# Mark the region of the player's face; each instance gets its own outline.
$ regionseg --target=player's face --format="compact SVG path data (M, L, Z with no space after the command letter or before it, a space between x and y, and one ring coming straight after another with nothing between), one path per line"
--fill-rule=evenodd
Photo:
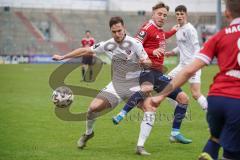
M153 13L152 18L155 24L159 27L163 27L163 24L164 26L166 19L167 21L167 16L168 12L166 8L159 8L153 11Z
M86 32L86 36L88 39L91 35L90 32Z
M112 36L117 43L123 42L121 41L124 39L125 35L125 30L124 26L120 23L119 23L112 25L113 26L109 29L111 29Z
M228 22L231 22L233 19L231 12L232 11L230 11L226 8L224 13L226 17Z
M177 23L181 25L179 26L182 26L187 23L187 16L186 12L180 11L178 11L174 14L176 15Z

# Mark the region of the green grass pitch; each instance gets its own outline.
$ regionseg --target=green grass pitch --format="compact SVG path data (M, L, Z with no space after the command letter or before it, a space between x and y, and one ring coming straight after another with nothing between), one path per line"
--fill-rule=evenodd
M100 160L132 160L136 159L167 160L190 160L197 159L209 135L207 124L205 120L205 114L200 108L198 104L190 97L190 107L188 111L188 117L184 120L181 131L186 136L193 139L193 143L188 145L178 144L170 144L168 140L171 128L171 124L173 109L169 104L165 102L159 107L155 124L151 134L145 146L146 150L153 154L148 157L140 157L135 154L135 148L138 136L142 113L139 109L135 109L120 125L116 126L112 124L111 117L120 111L123 104L119 105L115 110L99 118L96 123L95 128L95 137L89 142L85 150L81 150L77 149L76 142L81 134L85 131L85 122L75 122L63 121L56 117L51 99L52 90L49 85L48 80L51 73L59 65L38 65L23 64L19 65L0 65L0 102L0 160ZM106 85L110 80L110 67L105 64L96 82L92 83L86 83L80 82L81 76L81 72L80 68L75 70L67 77L66 82L75 85L81 85L100 89ZM219 69L215 66L204 67L202 74L202 92L206 95L210 84L212 83L213 76ZM71 108L71 112L85 112L92 98L81 96L76 96ZM189 94L188 85L185 85L183 89Z

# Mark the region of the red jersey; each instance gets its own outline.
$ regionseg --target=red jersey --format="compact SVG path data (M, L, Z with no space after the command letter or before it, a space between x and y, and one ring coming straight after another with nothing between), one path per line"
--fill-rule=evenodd
M176 30L172 30L169 32L164 32L162 28L160 28L155 24L153 20L149 20L148 22L144 23L135 37L135 38L141 42L144 48L152 62L152 67L155 68L163 65L164 57L163 55L158 58L157 57L153 55L153 51L158 48L161 48L164 54L166 47L166 39L167 39L176 33Z
M215 75L213 84L210 87L209 95L223 96L227 97L236 98L240 98L240 18L236 18L230 25L230 26L223 29L207 41L204 46L200 51L200 53L196 55L196 58L199 58L207 64L209 64L214 57L216 56L220 71Z
M94 38L90 37L91 38L84 38L81 40L82 46L83 47L89 47L93 46L95 42Z

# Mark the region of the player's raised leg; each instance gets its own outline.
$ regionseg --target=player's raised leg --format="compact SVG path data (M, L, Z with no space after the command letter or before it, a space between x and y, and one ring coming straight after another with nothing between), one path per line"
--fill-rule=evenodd
M123 121L123 119L127 114L129 112L134 108L137 104L145 99L145 93L143 91L140 91L136 92L129 98L127 102L124 106L122 110L115 116L114 116L112 120L113 120L113 123L117 125L118 124L119 124L122 119Z
M114 124L119 124L122 119L123 121L123 119L128 113L129 112L137 105L145 99L150 93L153 89L154 80L154 76L152 72L142 72L140 76L140 78L141 90L136 92L129 98L127 102L124 106L122 110L115 116L114 115L113 120L112 118Z

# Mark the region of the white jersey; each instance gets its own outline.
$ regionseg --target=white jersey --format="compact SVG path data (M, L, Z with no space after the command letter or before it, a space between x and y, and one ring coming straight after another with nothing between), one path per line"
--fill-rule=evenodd
M180 53L180 64L186 65L192 62L194 58L194 56L200 49L199 43L198 36L197 32L193 25L190 23L188 23L184 25L177 31L176 36L177 42L177 46L173 51L176 53Z
M105 53L111 58L112 62L112 81L118 82L127 83L127 81L138 81L138 79L140 75L141 68L138 63L140 58L146 59L149 57L148 56L143 47L142 44L135 39L131 37L126 35L125 39L120 44L115 42L116 41L112 38L104 42L101 42L91 47L92 51L96 53Z

